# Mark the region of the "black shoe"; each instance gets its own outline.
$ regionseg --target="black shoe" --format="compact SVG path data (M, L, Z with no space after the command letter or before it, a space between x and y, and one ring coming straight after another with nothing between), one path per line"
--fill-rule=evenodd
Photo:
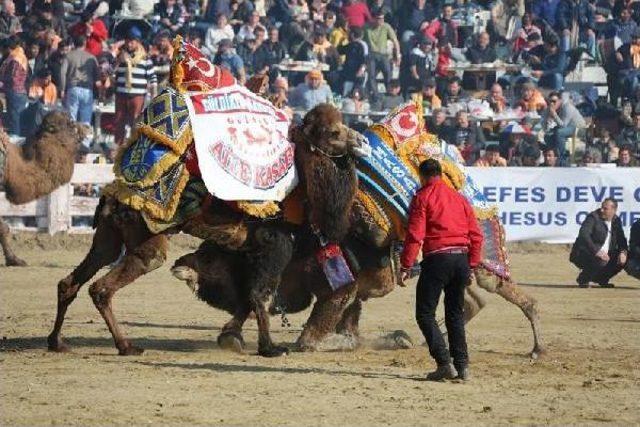
M614 284L610 283L599 283L598 285L602 288L614 288L615 286Z
M458 375L458 374L453 364L450 363L442 365L439 365L435 371L428 374L426 378L429 381L442 381L445 379L455 379Z
M591 286L591 282L587 282L585 283L578 283L578 287L581 288L590 288Z
M456 377L456 379L464 381L468 381L470 378L470 374L468 366L464 366L462 367L456 367L457 372L458 374Z

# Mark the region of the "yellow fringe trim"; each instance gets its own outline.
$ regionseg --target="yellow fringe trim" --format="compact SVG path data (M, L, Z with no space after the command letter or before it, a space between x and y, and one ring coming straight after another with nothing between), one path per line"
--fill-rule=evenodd
M492 206L486 209L482 208L474 207L474 213L477 219L482 220L490 219L498 215L498 211L497 206ZM502 233L502 240L504 240L504 233Z
M380 212L381 206L380 208L370 194L360 189L359 188L356 196L359 202L364 206L366 210L372 217L375 223L386 233L388 233L392 225Z
M173 41L173 55L171 64L170 69L170 79L172 87L180 93L185 93L186 91L182 85L184 78L184 70L181 64L183 59L181 56L183 54L182 49L183 38L178 34Z
M248 215L259 218L265 218L273 216L280 212L280 209L277 203L272 201L257 202L245 201L236 201L238 208Z
M109 184L103 188L102 194L114 197L120 202L137 210L143 211L151 217L163 221L170 221L175 214L182 194L186 186L189 179L189 174L185 166L176 187L176 190L166 207L145 198L130 188L128 184L119 179Z
M146 124L142 124L137 127L138 132L147 136L156 142L171 148L178 156L182 155L193 140L193 135L191 125L187 124L181 136L177 140L173 140L162 133L154 129L150 126Z

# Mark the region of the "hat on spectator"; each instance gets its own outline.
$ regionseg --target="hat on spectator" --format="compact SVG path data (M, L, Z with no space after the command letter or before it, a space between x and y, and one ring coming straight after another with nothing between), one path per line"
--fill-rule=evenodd
M372 12L372 16L376 18L379 17L384 17L385 15L384 9L381 7L377 7L379 8L375 8Z
M416 42L421 45L432 45L434 42L434 40L428 36L424 34L419 34L416 39Z
M142 38L142 32L137 26L133 26L128 30L127 34L127 38L130 39L141 40Z

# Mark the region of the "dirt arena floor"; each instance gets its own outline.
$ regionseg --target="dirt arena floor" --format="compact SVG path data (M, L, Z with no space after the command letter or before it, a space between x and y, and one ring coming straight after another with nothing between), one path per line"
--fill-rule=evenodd
M497 425L511 423L533 425L640 425L640 283L623 274L614 279L617 289L577 289L574 282L576 272L568 262L567 246L523 245L511 247L513 272L525 291L538 298L548 355L534 362L526 356L532 345L530 327L518 309L496 296L489 296L489 304L467 328L473 380L465 384L424 382L422 378L433 366L413 317L414 285L397 290L385 298L367 302L362 321L363 347L351 352L294 353L276 360L256 357L256 324L251 320L246 327L247 354L222 352L214 341L227 316L195 299L186 285L170 276L169 268L177 257L195 247L195 241L177 237L166 265L116 295L115 311L132 339L147 350L141 357L117 357L110 335L84 288L68 313L65 334L74 351L68 355L47 353L45 339L51 327L55 309L56 285L81 259L90 242L89 236L17 236L17 251L32 265L24 269L0 267L0 425L219 425L258 426ZM285 329L275 317L272 323L276 341L293 344L309 312L289 317L292 325ZM406 331L418 345L412 350L386 350L383 335L398 329Z

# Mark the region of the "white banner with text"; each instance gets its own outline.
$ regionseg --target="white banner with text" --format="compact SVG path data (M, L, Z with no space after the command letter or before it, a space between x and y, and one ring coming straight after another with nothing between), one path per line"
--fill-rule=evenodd
M640 219L640 168L498 168L487 168L470 167L465 168L489 202L498 205L500 218L506 230L507 241L541 241L553 243L573 243L578 233L580 226L588 214L599 207L605 198L614 198L618 203L617 213L621 220L628 240L630 227L633 222Z

